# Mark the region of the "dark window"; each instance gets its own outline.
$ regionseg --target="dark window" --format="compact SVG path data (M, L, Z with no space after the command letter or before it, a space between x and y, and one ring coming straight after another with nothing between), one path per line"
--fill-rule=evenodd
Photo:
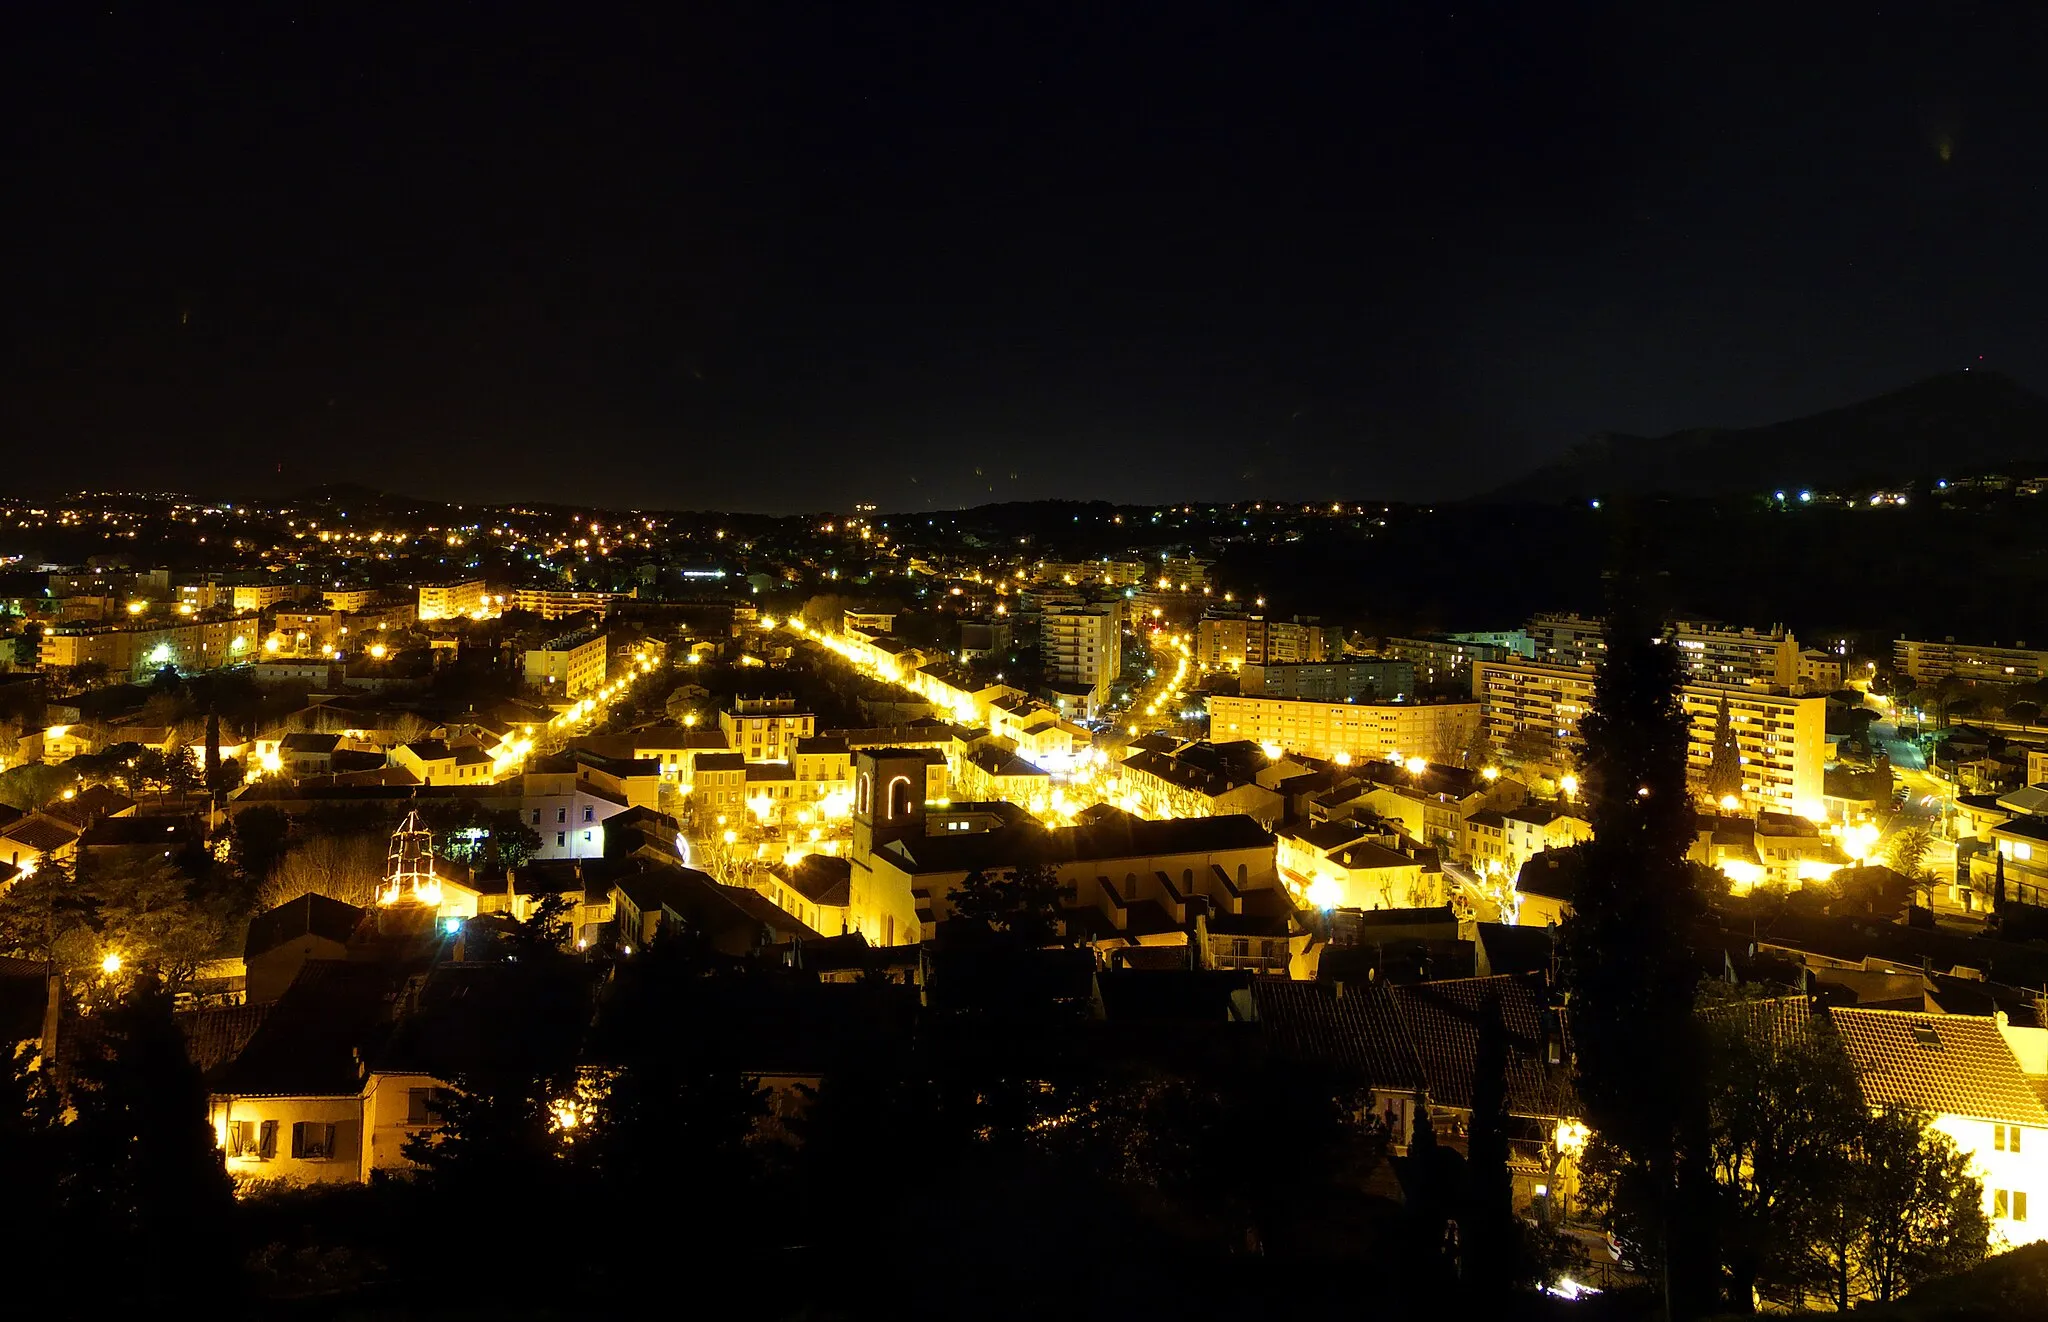
M583 810L583 821L587 823L594 820L594 809L587 805Z
M557 832L556 839L558 848L566 846L566 833L562 832Z
M418 1125L439 1124L441 1119L437 1109L444 1101L448 1094L446 1089L435 1087L416 1087L408 1090L407 1124Z
M566 823L567 819L567 808L557 808L557 824Z
M325 1160L334 1156L334 1142L336 1126L330 1123L312 1122L295 1122L292 1127L292 1156L299 1159L314 1160Z

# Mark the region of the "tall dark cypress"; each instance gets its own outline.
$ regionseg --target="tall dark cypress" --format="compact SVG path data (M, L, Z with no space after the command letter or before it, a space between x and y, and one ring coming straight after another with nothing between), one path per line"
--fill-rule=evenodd
M1463 1234L1462 1274L1467 1285L1478 1295L1500 1301L1511 1291L1522 1271L1522 1247L1514 1214L1508 1138L1507 1033L1497 998L1490 998L1480 1012L1472 1085L1472 1115L1468 1138L1466 1197L1460 1223Z
M221 761L221 737L220 724L217 712L209 708L206 719L203 769L205 786L212 791L218 791L220 787Z
M1583 847L1583 873L1560 939L1578 1089L1592 1130L1642 1168L1654 1207L1644 1209L1659 1229L1672 1310L1682 1316L1710 1308L1715 1287L1705 1107L1698 1025L1692 1013L1696 979L1688 955L1686 934L1701 904L1687 856L1694 837L1694 815L1686 781L1688 722L1680 701L1682 662L1650 601L1640 545L1625 545L1611 587L1603 657L1596 675L1593 711L1585 720L1581 780L1595 837Z
M1708 795L1717 802L1728 795L1740 796L1742 792L1741 761L1739 745L1732 730L1729 699L1724 694L1718 709L1707 783Z

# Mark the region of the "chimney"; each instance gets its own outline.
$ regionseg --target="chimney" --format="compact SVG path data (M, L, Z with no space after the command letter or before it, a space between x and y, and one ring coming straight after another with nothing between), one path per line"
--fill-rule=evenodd
M1344 983L1340 980L1333 982L1333 995L1335 1000L1341 1002L1344 996Z

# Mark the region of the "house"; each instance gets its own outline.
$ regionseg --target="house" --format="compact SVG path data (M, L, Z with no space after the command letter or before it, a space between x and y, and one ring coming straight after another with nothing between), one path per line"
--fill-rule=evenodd
M664 924L684 924L704 934L714 949L726 955L749 955L763 948L794 939L814 939L821 935L752 889L722 885L700 871L676 866L650 866L620 876L614 885L615 921L621 942L627 947L651 941Z
M493 782L493 759L481 749L473 745L454 747L442 739L424 739L401 745L391 750L389 756L390 764L408 772L422 785L487 785Z
M764 870L758 887L770 900L815 931L833 937L851 934L853 939L866 940L850 929L848 914L851 891L851 864L842 857L809 853L792 865L773 864Z
M0 829L0 860L25 873L31 872L46 859L61 862L75 857L82 828L48 814L34 812Z
M1826 1012L1856 1069L1858 1085L1867 1106L1903 1106L1929 1115L1931 1126L1953 1140L1959 1150L1972 1155L1972 1169L1984 1182L1985 1209L1992 1219L1994 1247L2012 1247L2048 1238L2048 1208L2042 1201L2048 1188L2048 1106L2043 1105L2040 1077L2026 1074L2008 1039L2009 1028L1997 1018L1833 1006Z
M1526 862L1516 876L1514 904L1515 923L1524 926L1546 927L1560 924L1571 912L1571 901L1575 895L1578 872L1578 854L1576 849L1554 849L1541 852Z
M309 893L251 918L243 952L248 1000L256 1005L280 1000L307 961L347 959L349 941L363 920L365 910L322 895Z
M285 735L278 742L278 757L282 771L295 776L327 774L334 772L334 754L343 741L340 734L309 731L296 731Z

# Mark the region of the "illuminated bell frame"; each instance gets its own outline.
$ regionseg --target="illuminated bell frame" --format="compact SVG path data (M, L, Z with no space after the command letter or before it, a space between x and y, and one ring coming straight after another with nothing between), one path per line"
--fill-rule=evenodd
M385 884L378 894L379 905L387 906L402 903L415 903L438 908L442 898L441 882L435 874L432 833L420 823L416 809L410 811L391 838Z

